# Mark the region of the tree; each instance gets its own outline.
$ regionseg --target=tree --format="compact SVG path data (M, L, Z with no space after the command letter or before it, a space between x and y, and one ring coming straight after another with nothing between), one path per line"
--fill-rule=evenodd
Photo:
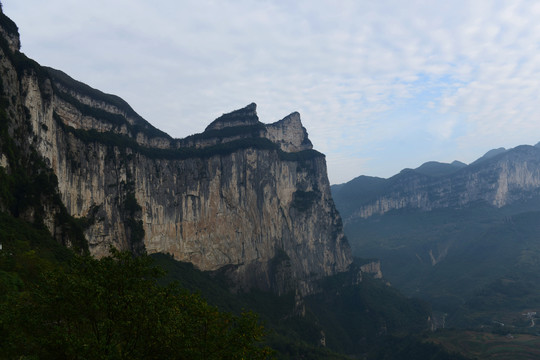
M110 256L98 260L88 256L77 256L64 267L58 266L43 274L42 278L24 291L14 292L1 306L1 310L10 309L0 314L0 333L8 337L0 345L0 358L83 359L263 359L271 357L271 349L259 346L265 332L254 313L244 313L239 316L221 312L209 305L198 295L189 293L176 285L163 287L156 284L156 279L163 273L151 265L151 258L145 255L136 257L129 253L113 250Z

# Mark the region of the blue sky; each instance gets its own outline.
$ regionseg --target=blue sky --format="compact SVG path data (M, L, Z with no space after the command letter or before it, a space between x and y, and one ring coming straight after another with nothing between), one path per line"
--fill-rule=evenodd
M455 0L451 1L393 1L343 0L339 1L203 0L117 0L113 1L47 0L2 0L4 12L19 25L23 53L42 64L63 70L73 77L105 92L119 95L152 124L175 137L184 137L201 131L219 115L256 101L260 120L270 124L297 110L316 149L326 154L330 183L342 183L360 175L388 177L407 167L414 168L429 160L471 162L493 148L540 142L540 1Z

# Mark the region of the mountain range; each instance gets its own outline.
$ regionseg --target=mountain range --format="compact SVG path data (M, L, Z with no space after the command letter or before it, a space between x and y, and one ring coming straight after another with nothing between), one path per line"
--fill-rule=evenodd
M491 327L497 319L505 318L514 323L522 321L522 314L536 309L540 293L537 283L540 266L540 245L538 241L540 217L540 148L538 144L534 146L524 145L509 149L500 148L490 151L469 165L459 162L450 163L428 162L415 169L405 169L389 179L361 176L347 183L333 186L332 191L338 209L343 218L345 230L355 255L379 258L386 278L395 286L411 296L417 296L432 302L434 308L448 315L446 326Z

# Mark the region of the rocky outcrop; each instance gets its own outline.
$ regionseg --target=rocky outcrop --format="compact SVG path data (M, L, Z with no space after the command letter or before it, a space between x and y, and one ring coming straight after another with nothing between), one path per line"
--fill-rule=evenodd
M280 293L295 291L304 295L315 291L317 280L346 270L351 262L350 248L343 234L341 220L332 200L324 156L313 149L297 112L267 126L259 121L254 104L222 116L210 124L204 132L184 139L174 139L156 129L134 112L123 100L91 88L54 69L44 68L16 52L11 46L2 46L1 60L4 95L14 99L13 112L24 113L24 119L13 117L10 132L25 124L25 139L57 177L60 199L70 215L85 219L85 233L91 253L96 256L106 255L111 245L124 250L170 253L178 260L190 262L202 270L222 271L232 279L239 290L255 287ZM54 218L44 219L51 232L55 231Z
M360 266L360 270L365 273L370 274L375 278L378 279L384 278L381 270L381 265L379 260L375 260L377 261L372 261L367 263Z
M244 108L232 112L227 114L224 114L220 117L212 122L204 131L207 132L218 130L222 130L226 128L231 128L247 126L253 126L259 124L258 117L256 111L256 103L251 103Z
M295 152L312 149L312 144L308 137L307 131L302 125L300 118L300 114L298 112L294 112L280 121L266 126L267 132L265 135L270 140L279 145L282 150L288 152Z

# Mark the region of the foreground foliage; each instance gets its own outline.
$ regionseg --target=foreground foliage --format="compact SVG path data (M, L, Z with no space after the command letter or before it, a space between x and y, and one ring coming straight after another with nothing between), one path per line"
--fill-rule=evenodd
M156 284L156 279L161 275L161 271L151 266L151 258L146 256L134 257L130 254L112 250L112 255L99 260L86 256L75 255L65 266L55 265L40 259L32 251L18 255L18 261L9 258L16 255L2 252L2 270L0 274L0 286L3 291L0 297L0 358L79 359L248 359L265 359L270 357L271 351L258 345L264 335L264 330L253 313L248 312L238 316L218 311L215 307L209 305L199 296L188 292L173 284L165 287ZM33 266L38 269L30 277L26 277L22 268ZM30 261L23 265L20 260L25 258Z

